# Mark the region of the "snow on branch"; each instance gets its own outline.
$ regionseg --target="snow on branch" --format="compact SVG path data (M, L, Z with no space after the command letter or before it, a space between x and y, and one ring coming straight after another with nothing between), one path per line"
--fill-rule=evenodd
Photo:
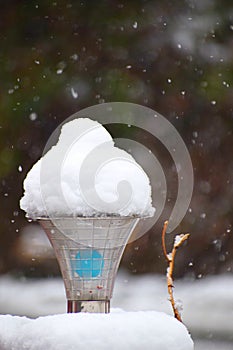
M182 322L181 316L180 313L180 308L179 304L175 302L173 294L173 276L175 257L178 248L188 239L189 235L188 233L184 234L176 235L173 245L172 251L169 253L167 253L166 245L165 241L165 237L168 224L168 221L165 221L164 224L162 232L162 246L164 255L169 265L167 269L167 282L169 297L169 299L171 303L175 318Z

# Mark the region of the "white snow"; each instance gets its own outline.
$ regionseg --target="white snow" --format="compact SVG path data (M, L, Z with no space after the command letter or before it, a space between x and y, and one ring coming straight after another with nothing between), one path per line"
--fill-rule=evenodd
M183 309L181 313L182 319L194 339L204 337L207 341L194 341L196 350L202 349L209 350L218 349L225 350L232 349L233 334L232 330L233 318L233 278L231 274L225 275L211 276L196 280L191 279L187 280L176 280L174 283L175 300L181 300L183 304ZM2 276L0 279L0 314L7 314L31 317L45 316L55 314L64 314L66 311L66 300L62 278L43 279L39 280L31 279L15 279L9 276ZM157 275L147 275L140 277L131 276L120 271L115 284L111 313L113 316L114 308L121 308L127 312L145 311L150 312L154 310L171 315L172 312L167 292L166 277ZM4 334L4 329L0 325L0 340ZM17 323L12 316L12 327ZM8 316L2 315L3 321ZM21 317L18 322L22 327ZM224 338L226 343L220 343ZM15 332L16 339L19 332ZM46 319L46 317L42 317L41 320Z
M162 350L189 350L193 349L193 343L189 334L184 325L172 317L163 313L154 311L124 312L120 310L115 310L110 314L90 314L86 313L57 315L38 318L34 320L23 317L12 316L10 315L0 316L0 346L1 350L17 349L44 350L57 350L78 349L87 350L91 349L98 350L120 350L142 349L151 350L157 349Z
M184 323L194 338L205 338L204 347L195 347L195 349L202 349L211 350L217 348L218 341L225 339L226 344L220 344L219 349L223 350L232 348L233 335L232 329L233 319L233 278L231 274L225 275L211 276L196 280L191 279L185 280L175 280L174 296L176 301L181 299L183 306L181 314ZM34 279L15 279L9 276L2 276L0 279L0 313L22 316L32 317L45 316L55 314L64 314L66 311L66 301L64 288L62 279L58 278L36 280ZM167 292L166 277L157 275L147 275L140 277L135 277L121 272L120 270L115 284L114 293L112 301L111 314L113 314L114 308L119 308L123 309L127 312L140 311L155 311L173 315ZM0 340L2 336L0 325ZM7 316L2 316L3 320Z
M71 91L71 93L73 98L76 99L78 98L78 93L72 86Z
M179 246L180 242L181 242L184 235L182 234L178 235L176 235L175 238L174 242L174 246Z
M41 216L63 216L76 215L91 216L103 214L115 214L125 216L129 215L152 216L154 212L151 202L151 187L147 176L142 168L136 162L131 155L115 146L111 136L103 126L97 122L86 118L79 118L64 124L57 144L50 149L31 169L24 180L24 195L20 202L21 208L26 212L28 217L35 218Z
M37 119L38 115L34 112L32 112L31 114L30 112L29 118L31 121L35 121Z

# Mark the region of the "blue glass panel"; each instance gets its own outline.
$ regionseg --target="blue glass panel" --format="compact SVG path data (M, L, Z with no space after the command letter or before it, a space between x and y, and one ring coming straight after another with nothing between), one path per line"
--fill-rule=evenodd
M104 260L102 255L96 250L89 249L91 250L85 249L87 250L80 250L76 255L75 260L76 258L75 265L75 271L80 277L89 278L97 277L101 275L104 265Z

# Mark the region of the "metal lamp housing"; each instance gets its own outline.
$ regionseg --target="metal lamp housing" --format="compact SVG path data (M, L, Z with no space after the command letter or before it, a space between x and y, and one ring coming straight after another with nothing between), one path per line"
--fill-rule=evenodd
M139 220L137 217L131 217L108 216L104 217L76 217L46 218L37 218L46 233L54 249L59 264L65 287L67 300L67 312L102 312L106 313L110 312L110 300L112 296L115 279L121 258L127 243Z

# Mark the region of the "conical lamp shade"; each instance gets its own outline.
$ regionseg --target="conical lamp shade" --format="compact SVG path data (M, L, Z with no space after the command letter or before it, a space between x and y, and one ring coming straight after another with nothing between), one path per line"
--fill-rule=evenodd
M45 231L54 249L60 268L65 286L68 305L68 312L109 312L114 283L119 264L127 242L138 222L140 218L134 217L121 217L113 216L111 217L77 217L73 218L69 217L53 218L39 218L38 220Z

